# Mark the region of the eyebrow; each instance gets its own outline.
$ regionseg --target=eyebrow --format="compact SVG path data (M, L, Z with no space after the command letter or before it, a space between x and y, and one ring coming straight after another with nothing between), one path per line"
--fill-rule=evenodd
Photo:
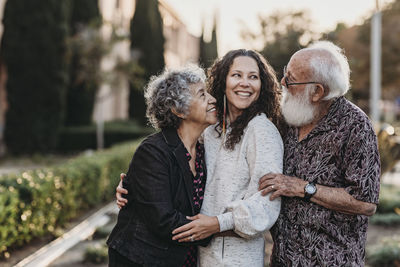
M198 95L199 94L206 91L204 90L206 89L202 88L198 90L196 94Z
M243 71L237 70L231 70L231 72L238 72L243 73ZM259 74L259 72L255 71L251 71L249 72L250 74L254 73Z

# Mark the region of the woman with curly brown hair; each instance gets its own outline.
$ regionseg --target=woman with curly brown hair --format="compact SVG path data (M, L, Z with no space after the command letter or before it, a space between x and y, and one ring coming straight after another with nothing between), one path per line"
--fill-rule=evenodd
M256 51L240 49L228 52L222 59L216 61L209 71L209 87L210 93L217 101L217 112L218 122L213 126L208 127L203 134L206 156L206 162L208 174L204 199L200 214L189 218L193 221L173 231L173 239L185 242L202 239L215 234L210 244L206 247L199 247L199 260L200 266L264 266L264 245L263 232L269 230L275 222L279 214L280 208L280 199L271 201L268 195L264 198L258 191L258 183L260 178L267 173L282 172L283 152L283 145L281 137L276 126L281 127L281 117L279 105L279 84L272 68L265 59ZM216 216L218 220L218 227L211 226L207 216ZM215 229L219 229L219 233L215 233Z

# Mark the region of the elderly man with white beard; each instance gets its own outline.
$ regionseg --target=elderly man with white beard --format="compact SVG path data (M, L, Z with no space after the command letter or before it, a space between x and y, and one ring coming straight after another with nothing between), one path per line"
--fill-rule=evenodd
M283 116L290 127L284 139L285 150L284 161L284 174L267 174L260 181L260 188L264 195L272 191L271 200L282 196L281 214L271 231L274 243L270 266L364 266L366 233L368 225L368 217L375 213L379 195L380 163L376 137L372 126L367 116L356 106L343 97L349 88L349 80L350 72L347 60L340 48L329 42L323 41L314 44L295 53L290 59L281 82L283 89L283 96L281 106Z

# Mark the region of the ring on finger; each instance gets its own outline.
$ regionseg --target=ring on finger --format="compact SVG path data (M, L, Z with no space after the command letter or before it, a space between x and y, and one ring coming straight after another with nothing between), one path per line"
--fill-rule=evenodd
M190 236L190 241L193 242L194 241L194 237L192 236Z
M274 189L274 185L272 185L271 188Z

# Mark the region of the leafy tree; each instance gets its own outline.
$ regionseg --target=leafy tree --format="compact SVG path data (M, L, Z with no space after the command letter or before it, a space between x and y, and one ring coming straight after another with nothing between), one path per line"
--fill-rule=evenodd
M66 0L13 0L6 2L3 21L4 31L2 42L2 56L8 71L8 80L6 85L9 108L6 115L5 140L9 151L15 153L31 153L39 151L48 151L56 146L58 130L62 124L66 86L68 78L65 60L66 54L66 40L68 32L68 4Z
M371 18L367 18L362 24L349 27L342 24L338 24L335 30L323 35L336 43L344 49L350 64L351 72L352 90L349 91L352 96L352 100L365 111L368 112L369 106L370 78L370 46L371 24ZM400 76L397 74L400 67L400 48L398 44L400 43L400 0L396 0L387 6L383 8L382 13L382 83L382 97L388 99L392 99L398 96L398 85L400 82Z
M137 0L136 3L135 13L131 21L130 32L132 56L134 57L138 57L138 62L144 73L142 79L147 82L150 77L160 72L164 67L164 45L165 39L163 33L163 25L161 16L159 10L157 0ZM143 93L144 83L140 83L138 84L131 84L129 100L130 104L129 109L130 118L135 119L144 124L146 122L145 113L145 105Z
M71 39L76 41L71 43L71 54L69 70L70 74L70 83L67 92L66 117L65 125L86 125L91 124L96 92L99 86L98 79L92 76L99 74L100 69L100 64L102 53L94 43L87 42L93 46L89 47L82 43L78 43L80 37L85 37L89 39L93 37L97 39L101 38L96 31L100 26L101 18L98 5L98 0L70 0L71 8L71 15L70 19Z
M242 30L242 39L246 40L248 43L252 42L261 43L262 48L259 52L266 57L277 73L279 79L282 77L282 72L283 68L288 62L293 54L300 49L305 47L311 39L312 41L314 33L310 30L311 26L311 21L305 11L301 11L297 12L278 12L266 17L259 16L259 21L261 28L261 32L254 32L248 29Z

